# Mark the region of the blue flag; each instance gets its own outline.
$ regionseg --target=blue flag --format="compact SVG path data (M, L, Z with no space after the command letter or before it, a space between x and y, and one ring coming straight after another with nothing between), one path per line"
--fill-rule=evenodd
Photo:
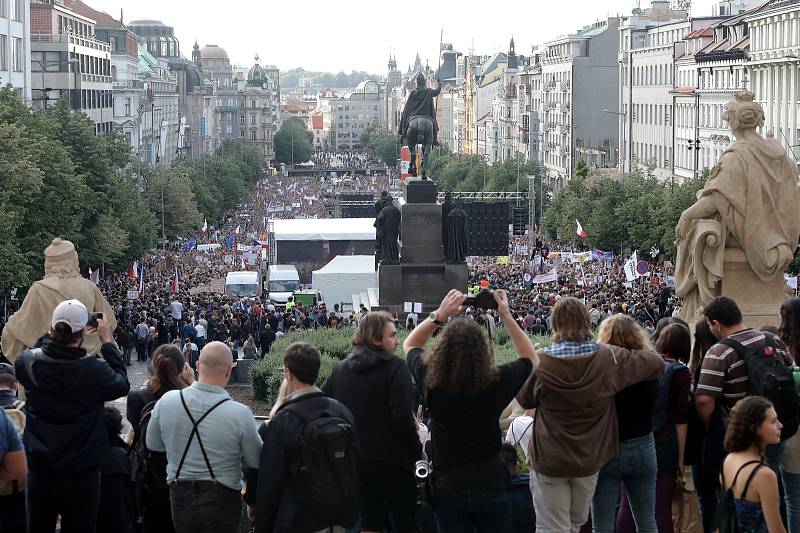
M196 247L197 243L196 238L192 238L184 244L181 250L185 253L190 251Z
M233 247L234 241L235 243L235 239L234 235L228 235L227 239L226 240L226 247L230 248Z

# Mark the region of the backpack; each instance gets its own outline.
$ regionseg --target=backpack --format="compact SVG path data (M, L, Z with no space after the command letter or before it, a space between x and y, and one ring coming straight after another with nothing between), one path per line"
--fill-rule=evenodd
M303 509L328 524L349 527L355 525L358 514L357 498L358 488L358 446L354 429L349 422L335 413L325 410L315 414L315 419L309 419L291 408L290 411L305 423L299 439L297 448L290 461L290 475L296 496Z
M792 369L775 354L779 346L774 335L768 332L762 332L765 337L764 347L756 348L747 347L735 340L728 338L724 339L720 342L736 350L746 361L749 382L747 396L764 396L773 403L779 419L783 425L781 440L785 441L796 433L800 424L800 405L798 401Z
M138 435L137 439L132 445L129 453L131 457L131 476L136 486L140 487L148 493L162 493L168 491L166 477L167 457L165 452L153 451L146 448L146 435L151 417L152 411L156 404L158 399L145 404L141 412Z
M682 362L669 362L665 361L665 369L658 381L658 389L652 417L652 431L656 432L663 428L670 420L668 409L672 376L676 370L687 368Z
M21 438L23 437L26 425L26 414L20 409L25 405L25 401L17 400L11 405L5 408L4 411ZM0 481L0 496L7 496L25 490L25 480Z
M738 533L739 531L735 503L736 498L733 492L740 473L744 467L753 464L758 464L749 475L740 499L745 498L750 485L758 470L764 465L758 461L748 461L739 468L729 489L725 489L724 468L721 467L722 487L719 491L717 506L715 510L712 522L712 531L719 533Z

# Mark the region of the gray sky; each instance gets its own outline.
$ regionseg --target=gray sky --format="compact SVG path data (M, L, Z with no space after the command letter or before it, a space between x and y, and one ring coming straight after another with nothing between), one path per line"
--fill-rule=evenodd
M184 55L190 59L192 45L196 38L200 44L217 44L226 50L234 64L249 66L258 52L262 64L276 64L282 71L301 66L306 69L332 72L362 70L377 74L384 74L390 51L396 54L399 67L404 71L418 52L424 64L427 57L436 69L440 32L444 29L444 42L451 42L456 50L467 52L473 47L476 52L487 54L507 49L510 37L514 35L517 53L528 53L531 47L611 15L629 14L636 0L560 0L549 2L541 0L439 0L402 2L394 0L294 0L83 0L93 7L119 18L120 8L124 9L125 22L143 18L156 19L174 27ZM693 16L710 15L714 0L693 0ZM642 7L649 7L649 0L641 0ZM422 13L408 18L408 12Z

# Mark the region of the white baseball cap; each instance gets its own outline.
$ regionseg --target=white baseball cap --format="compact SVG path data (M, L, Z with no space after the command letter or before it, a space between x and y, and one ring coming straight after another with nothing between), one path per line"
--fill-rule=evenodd
M69 325L72 332L75 333L85 328L89 318L89 314L87 308L79 300L73 299L61 302L55 309L52 316L51 325L54 329L57 324L62 323Z

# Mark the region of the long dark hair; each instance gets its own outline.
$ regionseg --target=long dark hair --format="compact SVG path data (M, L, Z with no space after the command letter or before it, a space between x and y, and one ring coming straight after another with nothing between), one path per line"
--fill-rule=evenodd
M455 394L471 395L486 389L498 379L498 371L495 365L493 353L483 329L474 320L456 319L449 322L440 335L432 350L425 354L424 361L427 368L427 388Z
M699 380L699 376L703 360L707 352L717 341L709 327L705 317L701 317L695 324L694 341L690 363L690 370L696 385Z
M781 324L778 330L778 334L790 350L795 362L800 358L800 298L795 297L787 299L783 302L780 308Z
M188 386L180 375L183 369L185 361L179 347L173 344L164 344L155 349L153 356L153 362L154 372L147 382L147 390L152 393L160 395L170 390L182 389Z

